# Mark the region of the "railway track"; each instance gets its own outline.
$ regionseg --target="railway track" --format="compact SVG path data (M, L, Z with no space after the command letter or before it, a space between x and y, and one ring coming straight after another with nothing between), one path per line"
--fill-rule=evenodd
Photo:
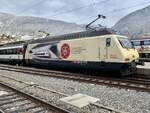
M0 113L69 113L68 111L53 105L37 97L32 96L32 95L17 89L1 81L0 82Z
M66 94L66 93L58 92L59 91L53 90L53 89L48 89L49 88L44 87L37 84L31 84L31 82L26 82L26 81L23 81L19 79L17 79L11 76L0 75L0 79L1 79L0 83L2 82L4 84L3 80L4 81L2 78L5 78L5 84L9 85L9 88L10 86L12 87L13 86L13 87L17 87L19 91L21 89L21 90L24 90L25 92L27 92L33 95L37 95L37 97L40 97L40 98L44 99L45 97L40 96L33 91L33 92L27 91L25 90L25 88L30 89L30 88L37 88L41 90L43 90L43 93L46 91L52 93L56 94L56 95L59 94L59 95L62 95L63 97L67 97L72 95ZM100 109L100 110L110 111L110 112L114 112L114 113L128 113L123 111L120 111L120 110L116 109L113 108L113 107L110 107L110 106L104 106L105 105L99 104L99 103L90 103L89 106L91 106L91 108L94 108L94 109ZM20 108L20 111L24 111L25 110ZM45 100L49 102L50 101L51 102L49 99L48 100ZM15 106L17 106L18 109L18 104L17 105L15 104ZM36 111L36 113L39 113L39 111ZM21 84L25 84L22 86ZM22 104L24 105L24 103L21 104L22 107ZM1 104L0 104L0 108L1 108ZM14 109L14 107L12 107L12 109ZM80 109L82 113L82 109ZM0 88L0 91L1 91L1 88ZM28 113L28 112L25 112L25 113ZM47 112L44 112L44 113L47 113ZM51 112L48 112L48 113L51 113ZM55 112L52 112L52 113L55 113ZM18 85L20 86L18 87ZM14 113L16 113L15 111ZM63 113L62 111L61 113ZM17 83L20 83L20 84ZM0 113L1 113L1 110ZM11 106L13 106L11 105ZM9 108L11 108L9 107ZM3 111L2 112L3 113ZM30 113L32 113L30 112ZM8 86L7 86L8 87ZM14 88L13 88L14 89ZM6 96L7 96L7 95ZM19 105L20 106L20 105ZM8 109L8 108L7 109ZM68 111L67 111L68 112ZM20 112L19 112L20 113ZM23 113L24 113L24 112ZM71 112L70 113L71 113Z
M75 81L91 83L96 84L103 84L111 86L125 88L139 90L145 91L149 92L150 90L150 79L147 79L148 76L145 76L145 79L144 76L140 75L134 75L134 77L125 77L123 78L109 77L96 76L86 75L86 78L85 75L81 74L72 73L68 72L55 71L42 69L33 68L25 67L20 67L9 65L0 65L0 69L5 70L19 72L25 73L38 75L47 76L55 77L61 79L75 80ZM140 77L141 76L141 79Z

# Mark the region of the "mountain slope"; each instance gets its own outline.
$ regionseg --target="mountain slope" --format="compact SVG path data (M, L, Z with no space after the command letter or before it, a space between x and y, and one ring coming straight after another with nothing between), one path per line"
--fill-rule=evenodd
M52 35L58 35L67 33L80 31L84 30L84 27L81 26L74 23L69 23L61 21L48 19L36 17L22 16L17 16L9 14L4 13L0 13L0 33L3 34L1 33L7 34L20 36L18 35L33 35L37 34L39 30L45 31L51 34Z
M113 28L118 31L122 34L123 34L133 37L131 38L138 37L146 35L150 35L150 6L147 7L139 10L138 10L132 13L131 13L123 18L119 21L117 22Z

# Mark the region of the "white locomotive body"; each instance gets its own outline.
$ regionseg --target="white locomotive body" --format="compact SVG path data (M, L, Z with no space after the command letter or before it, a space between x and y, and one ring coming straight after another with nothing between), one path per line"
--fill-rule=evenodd
M69 69L84 69L100 71L120 72L122 74L131 73L135 70L136 66L135 61L137 61L139 57L138 53L133 47L131 43L127 37L119 35L109 34L110 35L105 35L85 37L69 39L57 40L46 39L45 41L41 40L37 41L34 41L28 44L27 50L25 56L26 62L50 66L51 67L55 67Z

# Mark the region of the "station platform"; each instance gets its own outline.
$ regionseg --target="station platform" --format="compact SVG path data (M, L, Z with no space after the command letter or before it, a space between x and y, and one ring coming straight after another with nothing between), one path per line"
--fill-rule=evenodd
M145 61L144 66L138 65L137 68L137 74L141 74L148 75L150 76L150 62L146 62Z

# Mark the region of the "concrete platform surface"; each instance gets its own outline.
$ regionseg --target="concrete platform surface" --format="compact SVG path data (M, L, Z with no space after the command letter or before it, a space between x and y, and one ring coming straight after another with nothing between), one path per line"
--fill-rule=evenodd
M137 68L137 74L141 74L148 75L150 76L150 62L146 62L145 61L144 66L138 65Z
M144 66L138 65L137 68L150 69L150 62L146 62L145 61Z

